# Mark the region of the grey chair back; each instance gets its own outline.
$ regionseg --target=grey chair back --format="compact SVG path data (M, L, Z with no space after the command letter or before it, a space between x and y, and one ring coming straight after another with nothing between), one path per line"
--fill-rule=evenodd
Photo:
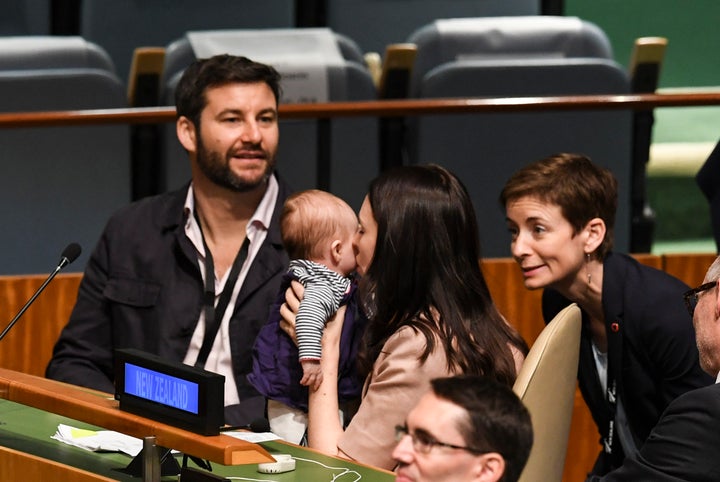
M419 28L408 37L407 42L417 44L417 53L412 73L411 92L416 92L428 71L440 65L458 60L477 60L547 58L582 58L586 57L612 59L613 55L611 44L603 31L594 24L574 17L544 16L504 16L506 17L484 18L441 19Z
M327 25L335 31L354 39L364 52L376 52L383 54L388 44L405 42L406 38L418 28L438 18L491 17L515 15L536 15L540 13L540 0L404 0L400 1L366 0L327 0Z
M3 49L0 53L0 70L38 70L61 69L97 69L115 73L115 65L106 51L99 46L78 36L45 36L16 36L0 37Z
M119 76L124 82L128 77L134 48L148 46L165 46L188 31L208 29L261 28L284 28L293 26L295 14L295 0L203 0L82 0L80 15L80 33L83 37L100 45L109 53L117 67Z
M0 182L0 224L6 228L0 242L0 274L46 273L55 267L63 248L70 242L77 242L84 248L81 256L67 271L81 271L107 220L114 210L130 201L130 166L129 127L122 125L106 126L67 126L0 129L0 143L3 155ZM107 58L96 45L68 41L68 51L59 47L68 39L57 38L57 44L46 49L39 46L46 40L27 37L27 46L19 47L16 39L0 38L0 112L54 111L127 107L125 88L111 69L101 68ZM16 55L23 47L33 50L39 59L45 59L48 68L43 68L42 62L28 57L23 60Z

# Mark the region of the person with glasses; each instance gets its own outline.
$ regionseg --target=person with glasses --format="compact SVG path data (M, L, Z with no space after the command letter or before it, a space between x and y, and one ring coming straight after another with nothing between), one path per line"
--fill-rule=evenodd
M468 482L517 482L528 459L533 441L533 431L529 412L520 400L510 388L481 376L466 375L435 379L431 381L431 388L408 414L404 425L396 426L397 445L392 454L396 464L396 482L424 482L445 481Z
M574 301L581 308L583 320L578 375L580 389L600 432L602 449L592 470L592 475L602 475L621 465L626 456L631 457L644 442L670 402L687 391L710 384L713 380L700 369L691 320L683 305L682 294L689 288L684 283L664 272L644 265L628 255L612 252L614 224L617 204L617 181L610 171L595 164L583 155L563 153L534 162L513 174L501 191L500 202L505 207L512 255L520 267L526 289L543 289L542 306L544 319L548 322L563 308Z
M705 371L716 379L716 384L690 391L674 400L663 414L635 459L629 459L618 469L601 478L593 478L593 482L677 481L714 482L720 480L720 458L717 451L720 446L720 378L720 258L718 256L707 271L704 284L685 293L684 298L693 319L701 365Z

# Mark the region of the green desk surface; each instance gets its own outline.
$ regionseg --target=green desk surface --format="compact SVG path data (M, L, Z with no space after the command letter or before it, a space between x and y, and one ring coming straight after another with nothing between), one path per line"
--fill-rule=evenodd
M51 438L55 433L59 424L63 423L74 427L96 430L101 428L48 412L5 400L0 399L0 446L6 447L54 461L121 481L140 481L140 478L127 475L117 470L126 467L132 459L126 455L118 453L98 453L67 445ZM281 474L262 474L257 471L257 464L228 466L212 463L212 473L235 480L270 480L280 482L300 481L305 482L333 481L338 482L394 482L394 474L333 457L327 456L305 448L276 441L261 443L270 453L287 453L296 458L296 470ZM178 477L163 477L164 481L176 481ZM182 455L177 455L178 462L182 463Z

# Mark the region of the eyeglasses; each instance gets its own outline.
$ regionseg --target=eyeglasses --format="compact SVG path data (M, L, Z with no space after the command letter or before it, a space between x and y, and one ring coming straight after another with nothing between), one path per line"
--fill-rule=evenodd
M717 285L717 280L712 282L706 283L684 293L684 301L688 311L692 317L694 314L695 309L698 302L699 294L705 291L709 290L713 288Z
M395 426L396 439L398 442L406 436L410 436L414 450L419 453L423 454L427 454L435 447L444 447L459 450L463 450L480 455L488 452L465 446L461 446L442 442L439 441L425 431L422 431L411 433L407 426L401 426Z

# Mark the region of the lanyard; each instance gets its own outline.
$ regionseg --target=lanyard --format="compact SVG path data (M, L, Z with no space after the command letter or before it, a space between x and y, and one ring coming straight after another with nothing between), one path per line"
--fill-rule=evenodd
M605 453L610 454L612 453L612 448L614 436L616 410L617 406L616 393L616 381L614 377L610 380L611 375L608 369L608 379L606 397L609 413L609 422L608 433L603 442Z
M205 319L205 332L202 345L195 363L195 367L204 368L206 362L218 332L231 297L241 269L248 255L250 241L247 235L234 261L217 305L215 307L215 280L214 265L211 253L203 235L202 237L205 250L205 264L206 268L205 279L205 288L203 300Z
M606 399L609 413L608 434L603 442L604 450L607 454L612 454L613 450L613 444L616 432L620 439L621 444L626 437L620 432L627 429L619 425L616 418L617 412L617 379L616 374L619 375L622 361L622 345L623 340L620 328L620 320L618 319L609 324L608 339L608 358L607 381Z

